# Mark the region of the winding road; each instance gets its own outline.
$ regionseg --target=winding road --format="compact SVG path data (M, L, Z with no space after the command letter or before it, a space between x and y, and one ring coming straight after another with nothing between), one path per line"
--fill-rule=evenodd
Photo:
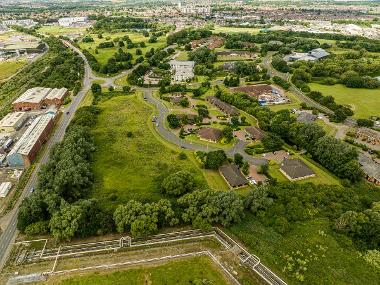
M84 65L85 71L82 90L74 97L71 104L64 111L61 118L58 123L54 132L46 144L40 159L36 164L35 168L29 180L15 205L13 210L8 215L8 223L0 237L0 270L4 266L12 245L18 233L17 226L17 219L19 207L23 200L31 194L31 189L37 187L38 174L41 166L48 161L51 148L58 142L62 140L65 132L75 112L79 107L81 102L91 87L92 80L101 80L106 81L101 85L106 86L113 85L115 80L124 76L131 72L133 69L121 73L113 77L104 78L98 76L93 73L86 58L80 50L67 41L63 41L64 44L79 54L84 61ZM209 151L221 149L216 146L211 147L201 144L191 143L181 139L169 130L165 128L165 121L169 111L163 103L158 99L154 97L152 93L154 89L141 89L148 102L157 108L158 112L158 120L159 124L156 128L157 132L165 139L169 142L186 149L193 150ZM256 165L268 164L266 159L254 158L245 153L244 149L248 142L239 141L231 148L224 151L229 157L233 157L235 153L240 153L247 162Z
M145 89L139 89L143 91L144 97L151 105L155 106L158 111L157 122L158 120L158 127L156 123L156 130L165 140L182 148L191 150L196 151L196 150L203 151L213 151L221 149L217 145L213 146L204 145L202 144L192 143L180 138L175 134L169 130L165 127L165 123L167 115L169 115L169 110L160 100L153 96L152 89L147 88ZM236 144L232 148L228 149L223 149L229 157L233 157L237 153L241 154L246 161L257 166L266 164L269 162L265 159L259 158L254 158L246 153L245 153L244 149L248 142L238 140Z

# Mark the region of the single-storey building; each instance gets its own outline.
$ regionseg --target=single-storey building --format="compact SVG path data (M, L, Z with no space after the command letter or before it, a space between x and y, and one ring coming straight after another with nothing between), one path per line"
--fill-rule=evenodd
M359 154L359 158L358 159L362 169L368 181L373 183L376 185L380 186L380 165L369 157L363 154Z
M220 140L222 138L223 134L222 130L213 128L202 128L198 131L198 135L201 140L203 140L211 142L216 142Z
M214 96L210 96L206 98L206 100L218 108L229 116L238 116L240 113L237 108L234 107L229 104L222 101L216 97Z
M300 112L297 118L297 121L300 122L306 123L310 123L316 120L318 116L311 113L305 112Z
M295 159L291 159L285 158L282 163L281 166L280 171L291 181L295 181L305 179L312 177L316 176L315 175L314 171L307 166L303 161L297 158Z
M237 188L242 187L248 184L247 180L241 172L238 166L234 164L227 164L229 165L224 165L219 168L219 170L221 174L227 183L231 188Z
M9 113L1 120L0 121L0 132L14 132L20 129L24 123L27 118L27 116L25 112L12 112L14 113Z
M264 134L262 130L257 127L251 126L246 128L245 131L252 139L257 140L262 140L264 136Z

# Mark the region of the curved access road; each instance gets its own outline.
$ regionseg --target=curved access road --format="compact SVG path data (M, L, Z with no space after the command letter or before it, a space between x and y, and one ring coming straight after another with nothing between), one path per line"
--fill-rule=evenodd
M180 138L172 132L165 127L165 123L167 115L169 115L169 110L160 100L153 96L152 91L155 90L150 88L144 89L140 89L143 93L145 98L151 105L155 106L158 111L156 129L157 131L165 140L182 148L194 151L206 151L224 150L229 157L233 157L237 152L243 156L244 160L251 164L259 166L269 163L266 159L260 158L254 158L246 153L245 154L244 148L249 143L239 140L231 149L223 149L218 147L217 145L213 146L204 145L202 144L192 143Z

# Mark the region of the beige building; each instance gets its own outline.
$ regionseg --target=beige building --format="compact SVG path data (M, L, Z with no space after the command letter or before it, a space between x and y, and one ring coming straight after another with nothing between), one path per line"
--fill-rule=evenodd
M12 113L8 113L0 122L0 132L14 132L21 128L21 127L27 118L27 116L25 112L14 112Z

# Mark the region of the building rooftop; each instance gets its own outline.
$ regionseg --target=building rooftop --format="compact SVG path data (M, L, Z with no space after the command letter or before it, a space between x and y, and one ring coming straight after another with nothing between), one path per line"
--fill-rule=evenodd
M198 131L198 135L202 138L208 140L217 141L222 137L223 133L221 130L213 128L203 128Z
M22 103L33 103L37 104L41 103L44 99L51 99L49 100L57 99L61 99L64 97L68 90L67 88L53 88L35 87L30 89L29 89L13 102L13 104Z
M220 172L226 180L228 184L232 187L237 187L242 186L247 184L247 180L241 172L238 166L234 164L230 164L222 166L219 169Z
M289 177L293 180L294 179L302 179L302 178L310 176L315 175L314 171L307 166L303 161L297 158L296 159L292 159L284 158L284 159L281 166L281 170Z
M380 164L377 163L369 157L363 154L359 154L359 159L358 157L359 163L362 167L363 172L368 176L374 178L379 181L380 181Z
M42 132L46 129L46 127L50 122L51 121L53 116L50 114L45 114L36 118L21 137L17 142L9 153L8 155L15 154L13 153L18 153L24 155L29 155L32 149L40 137Z
M317 119L317 115L312 114L307 112L300 112L299 117L298 115L297 120L298 122L309 123L315 121Z
M61 101L66 94L68 90L65 88L53 88L46 97L45 99L49 99L51 100L56 99L60 99Z
M0 126L3 127L12 127L16 125L25 115L27 113L23 112L12 112L14 113L9 113L1 120L0 121Z
M26 102L31 103L35 103L37 104L43 101L46 96L48 95L51 90L51 88L35 87L30 89L29 89L25 92L18 98L13 102L13 104Z
M326 57L330 55L328 52L321 48L318 48L311 50L308 54L313 57L317 59L320 59Z
M252 126L250 127L248 127L244 130L255 139L260 140L264 137L264 134L262 130L256 127Z
M205 99L210 102L220 109L228 115L232 116L239 115L239 113L238 109L231 105L222 101L218 98L214 96L210 96Z

